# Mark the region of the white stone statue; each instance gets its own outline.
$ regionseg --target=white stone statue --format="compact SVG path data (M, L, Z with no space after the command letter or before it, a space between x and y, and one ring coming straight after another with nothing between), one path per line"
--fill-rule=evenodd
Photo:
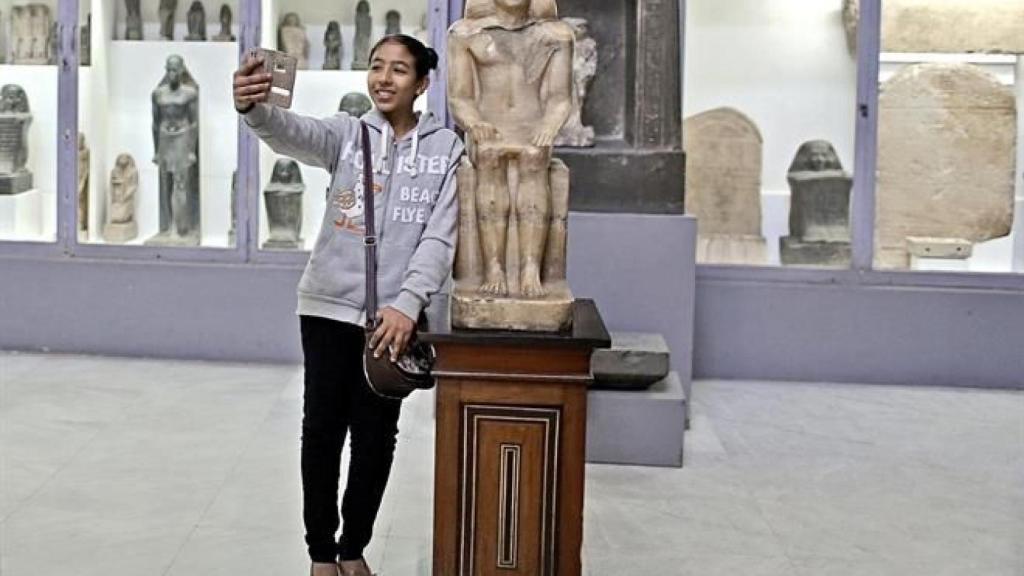
M573 93L572 71L574 31L558 18L554 0L472 0L466 4L465 18L453 24L449 33L449 105L455 121L467 133L469 153L459 170L460 218L460 241L456 267L456 288L453 303L453 323L459 327L557 331L570 323L572 297L565 279L565 251L568 198L568 169L551 155L553 142L572 111Z
M138 233L137 223L135 217L135 199L138 188L138 172L134 159L130 154L122 153L117 158L110 175L109 189L106 200L106 221L103 234L105 240L112 243L123 243L134 239Z
M309 69L309 43L305 28L301 23L297 13L291 12L285 15L279 28L278 43L278 49L296 58L298 62L297 69Z

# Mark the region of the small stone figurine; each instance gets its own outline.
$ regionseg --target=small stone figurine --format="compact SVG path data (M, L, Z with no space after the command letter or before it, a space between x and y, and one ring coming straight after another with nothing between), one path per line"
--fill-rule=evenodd
M323 70L341 70L342 48L342 36L339 23L333 20L329 22L324 35L325 57L323 65Z
M850 260L849 206L852 178L843 169L834 147L828 141L816 140L804 143L799 149L789 170L787 177L791 190L791 205L789 218L790 236L780 238L781 260L783 264L798 265L847 266Z
M85 239L88 233L89 213L89 193L90 151L84 133L78 132L78 141L77 208L77 231L80 239Z
M162 39L169 40L174 40L174 30L175 16L177 5L177 0L160 0L158 12L160 23L160 34Z
M402 33L401 24L401 13L396 10L389 10L385 16L385 25L386 23L385 35L394 35Z
M370 39L372 31L372 18L370 14L370 3L366 0L360 0L357 5L355 18L356 26L355 37L353 47L353 56L351 66L351 70L367 70L369 57Z
M221 29L219 33L213 37L213 41L224 42L231 42L236 40L236 38L232 32L232 23L233 17L231 9L227 4L223 4L220 9L219 18Z
M15 195L33 188L33 175L26 167L28 156L28 131L33 119L26 93L20 85L8 84L0 88L0 195Z
M107 242L116 243L123 243L134 239L138 234L138 227L135 218L135 199L138 186L138 172L134 159L130 154L122 153L117 157L114 167L111 172L106 205L106 222L103 233L104 238Z
M269 237L263 244L264 249L296 249L301 246L302 198L305 188L298 163L291 159L278 159L275 164L270 182L264 192L265 201L268 219Z
M186 41L207 41L206 28L206 22L205 9L200 0L194 0L189 9L187 15L187 24L188 32L185 38Z
M143 40L143 30L140 5L140 0L125 0L126 8L126 23L125 40Z
M278 50L296 58L298 62L297 69L308 69L309 42L307 37L305 28L301 23L297 13L291 12L285 15L279 28L278 37Z

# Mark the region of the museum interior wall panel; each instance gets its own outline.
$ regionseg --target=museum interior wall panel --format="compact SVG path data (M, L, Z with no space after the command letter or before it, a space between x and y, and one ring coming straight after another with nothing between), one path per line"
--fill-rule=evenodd
M841 2L792 3L785 0L738 0L726 3L709 0L687 1L683 109L687 159L687 213L700 210L698 261L704 263L754 265L792 265L846 268L849 264L849 199L854 156L857 64L846 47Z
M308 65L297 70L291 111L320 119L337 113L343 106L348 112L360 114L372 107L367 91L365 70L352 70L358 5L356 0L325 4L311 0L270 0L262 4L261 46L271 49L279 49L279 35L288 45L280 48L299 55L305 43ZM266 144L259 143L259 179L258 246L265 250L312 250L325 210L330 177L328 171L302 164L288 165L282 162L288 158L275 154ZM428 8L428 0L369 2L369 33L360 35L360 44L369 47L386 33L388 12L397 11L401 16L399 21L401 32L426 39L426 30L420 26ZM342 41L332 65L326 59L327 29L331 21L337 22ZM302 182L281 182L282 178L295 181L293 176L285 177L283 171L296 169ZM421 112L427 108L427 97L422 97L414 105ZM299 210L286 208L285 203L301 203ZM301 222L293 222L292 213L301 214ZM340 65L340 69L324 69L325 63L329 66ZM391 24L396 23L392 13Z
M51 242L56 241L57 201L57 126L58 76L57 67L49 63L56 55L49 32L56 17L56 1L29 4L0 1L0 124L0 240Z
M155 3L138 3L138 16L127 16L135 11L132 0L94 0L88 4L91 42L87 66L80 67L79 106L79 131L85 135L89 156L88 200L78 205L87 208L87 231L79 231L79 241L114 244L225 248L233 245L231 200L232 176L237 164L237 120L232 108L230 79L238 58L237 30L238 2L204 4L205 20L195 5L179 2L172 16L162 23ZM181 57L183 89L173 88L168 71L174 56ZM175 150L176 126L186 126L181 150ZM162 39L163 24L173 23L174 40ZM172 174L181 172L184 190L177 195ZM182 112L188 119L176 118L178 104L195 109L194 113ZM204 35L207 41L185 39ZM221 37L223 27L233 31ZM153 103L156 92L163 94Z

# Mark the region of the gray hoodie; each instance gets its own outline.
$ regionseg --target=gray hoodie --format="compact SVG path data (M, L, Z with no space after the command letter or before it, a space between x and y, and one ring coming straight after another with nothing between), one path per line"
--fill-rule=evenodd
M417 128L396 142L389 123L375 108L362 119L369 126L374 173L376 231L378 236L378 295L381 306L391 306L415 321L433 295L446 293L455 249L457 225L456 170L464 148L458 136L427 111L420 115ZM244 118L255 134L276 152L329 171L332 175L322 227L298 288L298 313L358 324L365 322L365 271L362 160L359 120L342 112L320 120L259 103Z

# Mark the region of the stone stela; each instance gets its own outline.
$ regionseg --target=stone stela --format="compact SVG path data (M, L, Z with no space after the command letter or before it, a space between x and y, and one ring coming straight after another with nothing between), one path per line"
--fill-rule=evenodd
M573 28L558 19L555 2L548 0L521 3L517 8L479 0L467 3L465 18L453 24L449 33L449 105L455 121L467 133L468 151L458 170L460 216L452 315L454 326L463 328L559 331L570 326L573 298L566 280L566 245L569 189L569 170L562 161L552 158L552 145L573 107ZM505 104L510 98L518 103L514 109Z

